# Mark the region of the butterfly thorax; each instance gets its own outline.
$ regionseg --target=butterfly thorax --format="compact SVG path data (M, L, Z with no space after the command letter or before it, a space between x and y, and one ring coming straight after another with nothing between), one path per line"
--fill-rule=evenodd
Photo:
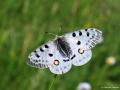
M55 43L57 47L58 50L63 57L68 57L69 59L72 53L72 51L69 44L64 37L58 37L55 41Z

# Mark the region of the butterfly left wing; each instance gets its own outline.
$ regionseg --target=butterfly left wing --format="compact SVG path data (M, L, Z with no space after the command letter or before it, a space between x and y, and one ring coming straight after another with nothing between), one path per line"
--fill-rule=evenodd
M62 74L66 73L70 70L72 66L71 62L64 62L64 60L68 60L68 58L67 57L63 57L59 51L56 44L54 43L56 42L51 42L52 47L51 48L49 53L52 53L54 55L51 57L46 58L51 61L53 62L49 65L48 66L51 72L55 74Z
M71 58L72 59L72 63L76 66L80 66L85 64L91 59L92 55L91 49L94 47L96 47L94 46L102 41L102 32L94 28L90 28L88 29L83 29L78 31L72 32L74 33L69 33L64 36L66 39L68 43L69 43L72 50L73 54Z
M68 72L71 68L72 65L71 62L64 62L64 60L68 60L68 58L62 56L58 50L56 45L54 41L55 40L51 41L50 41L43 45L38 48L30 54L29 53L28 59L29 57L28 63L30 66L38 68L49 68L52 73L57 74L62 74Z

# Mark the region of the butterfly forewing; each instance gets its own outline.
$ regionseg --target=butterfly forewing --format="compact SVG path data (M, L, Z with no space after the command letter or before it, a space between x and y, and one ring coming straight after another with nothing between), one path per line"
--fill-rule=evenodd
M74 38L73 40L74 43L74 40L75 39L79 39L77 40L81 42L81 46L84 47L85 50L90 49L94 47L95 47L95 45L101 42L102 42L103 38L102 37L102 32L101 31L94 28L89 28L87 29L83 29L70 33L69 33L64 36L68 39L71 39L68 41L72 42L71 38Z
M47 58L51 55L51 51L53 50L54 52L54 48L52 42L54 41L49 41L49 42L39 47L33 51L33 52L29 54L28 59L29 57L28 64L30 64L32 66L39 68L43 68L45 66L42 67L38 65L41 65L42 64L46 66L47 68L48 66L49 65L53 62ZM46 47L46 45L47 45L47 46ZM49 46L48 47L48 45L49 45Z

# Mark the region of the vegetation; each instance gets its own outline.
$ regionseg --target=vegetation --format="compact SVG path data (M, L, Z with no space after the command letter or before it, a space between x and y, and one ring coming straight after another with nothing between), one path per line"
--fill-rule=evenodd
M42 70L30 67L26 63L28 54L36 48L49 40L54 38L54 37L45 33L46 31L60 35L65 34L63 33L74 31L78 29L85 28L94 27L103 31L104 41L93 49L93 56L90 62L85 65L78 67L72 67L71 71L63 75L58 76L57 79L51 88L51 90L75 90L77 86L80 82L89 82L92 86L93 90L104 90L103 86L115 86L120 87L120 69L119 71L120 65L120 29L120 14L119 16L120 8L120 0L0 0L0 78L0 90L48 90L51 83L54 78L54 74L53 74L47 69ZM111 66L105 63L106 58L110 56L116 57L116 64ZM62 29L60 33L59 32L60 25L62 25ZM113 90L113 88L108 89Z

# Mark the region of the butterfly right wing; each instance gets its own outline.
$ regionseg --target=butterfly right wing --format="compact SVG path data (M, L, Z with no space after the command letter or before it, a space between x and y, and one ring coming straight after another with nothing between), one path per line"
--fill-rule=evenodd
M72 36L68 36L66 37L65 35L65 37L71 48L72 52L71 58L72 64L76 66L80 66L85 64L90 60L92 56L92 52L91 49L84 50L84 48L86 48L85 44L84 46L84 42L82 42L82 39L84 41L81 37L81 39L70 37ZM81 42L79 46L78 43L80 40ZM79 50L82 49L85 51L80 50L82 51Z
M73 61L72 63L76 66L80 66L85 64L91 59L92 55L91 49L98 43L100 43L102 40L102 32L94 28L90 28L88 29L83 29L79 31L74 31L76 32L69 33L64 36L66 39L68 43L69 43L73 53L72 57L74 56L74 58L72 58L72 62Z

